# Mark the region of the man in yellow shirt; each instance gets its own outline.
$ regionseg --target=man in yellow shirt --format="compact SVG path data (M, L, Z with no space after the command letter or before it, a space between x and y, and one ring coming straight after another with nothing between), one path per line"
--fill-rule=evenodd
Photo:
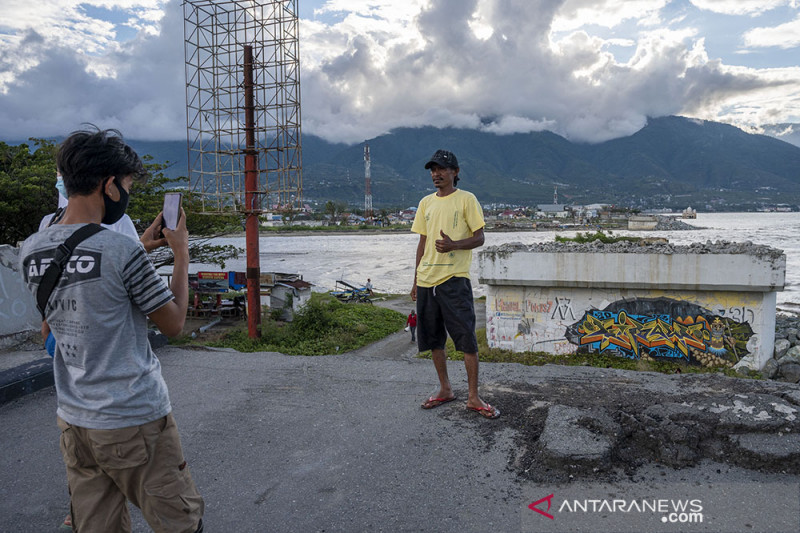
M473 249L484 244L484 223L481 206L473 194L456 188L459 170L457 159L453 152L438 149L424 168L430 170L433 183L437 190L421 200L411 230L420 235L416 253L415 279L411 292L412 300L417 301L417 337L419 351L431 350L441 389L422 404L422 409L430 409L456 399L448 377L445 344L448 332L457 350L463 352L468 381L468 393L467 408L489 418L496 418L501 414L498 409L481 400L478 393L478 350L475 329L476 324L472 291L469 275Z

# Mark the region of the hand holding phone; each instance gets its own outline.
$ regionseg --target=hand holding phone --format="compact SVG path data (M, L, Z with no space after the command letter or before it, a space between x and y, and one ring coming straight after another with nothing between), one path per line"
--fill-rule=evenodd
M163 227L174 231L177 227L181 209L182 193L178 192L169 192L164 195L163 212L163 218L162 225Z

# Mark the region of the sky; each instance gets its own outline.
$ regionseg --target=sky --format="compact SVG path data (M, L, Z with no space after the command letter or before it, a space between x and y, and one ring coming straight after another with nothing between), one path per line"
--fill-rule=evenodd
M595 143L636 133L652 117L676 115L728 123L759 133L768 125L793 123L800 134L800 0L296 0L300 18L302 130L334 142L357 143L402 127L463 127L503 134L549 130L576 142ZM186 140L184 21L182 2L176 0L0 0L0 140L63 136L87 123L120 130L127 138L145 140Z

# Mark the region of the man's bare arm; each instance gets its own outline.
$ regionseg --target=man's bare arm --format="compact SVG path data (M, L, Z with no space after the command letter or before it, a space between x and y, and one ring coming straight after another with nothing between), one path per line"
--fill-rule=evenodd
M180 334L184 326L188 304L188 267L189 263L188 242L188 232L186 228L186 217L182 208L181 215L178 225L175 230L164 229L165 238L173 252L174 260L172 278L170 286L174 299L148 316L156 325L163 334L169 337L173 337Z
M426 235L420 235L416 253L416 257L414 273L414 280L411 292L411 297L412 301L416 301L417 287L417 270L423 256L426 242Z

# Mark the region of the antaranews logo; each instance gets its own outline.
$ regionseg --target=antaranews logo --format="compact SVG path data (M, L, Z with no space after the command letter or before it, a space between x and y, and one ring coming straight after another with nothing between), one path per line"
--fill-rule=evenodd
M670 524L703 523L703 505L701 499L598 499L575 499L562 501L556 512L561 515L572 513L643 513L661 514L661 522ZM551 494L528 505L529 509L551 520L555 520L555 516L549 513L555 494ZM546 512L539 508L544 502L548 503Z
M743 524L750 524L749 530L764 533L780 533L797 530L800 517L800 482L710 482L699 485L692 482L628 482L600 483L579 481L559 486L533 485L526 488L520 507L521 531L538 533L576 531L601 531L605 533L670 533L700 531L740 531ZM747 502L746 506L731 502Z
M546 501L547 503L547 511L549 511L551 507L551 501L555 494L550 494L550 495L537 501L530 504L528 508L554 521L554 516L538 508L538 504L539 505Z

